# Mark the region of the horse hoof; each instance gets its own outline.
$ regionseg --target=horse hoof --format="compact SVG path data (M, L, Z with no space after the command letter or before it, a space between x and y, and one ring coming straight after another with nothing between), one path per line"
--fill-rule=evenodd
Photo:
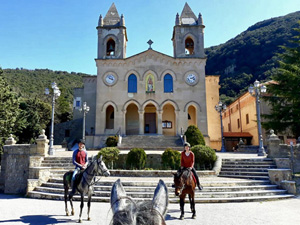
M193 214L192 219L195 219L196 217L196 215L194 215Z
M91 221L91 218L90 217L86 220Z
M80 218L78 222L81 223L82 223L82 220Z
M180 220L184 220L184 216L180 216Z
M69 213L67 211L66 216L69 216Z
M74 212L73 210L71 213L71 214L73 217L75 213Z

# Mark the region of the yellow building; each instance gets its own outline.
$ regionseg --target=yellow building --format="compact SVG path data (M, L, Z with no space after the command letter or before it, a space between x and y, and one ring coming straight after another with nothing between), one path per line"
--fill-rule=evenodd
M259 145L258 136L258 129L256 113L256 99L249 92L245 92L232 103L227 107L226 111L222 113L223 125L223 133L225 141L225 147L227 151L232 151L236 147L239 142L241 138L246 145ZM260 111L261 115L270 113L270 106L260 97ZM262 133L264 145L266 145L266 142L269 132L262 128ZM282 141L282 143L287 143L287 140L292 137L281 134L277 134ZM263 84L266 85L272 81ZM261 117L262 122L265 121Z

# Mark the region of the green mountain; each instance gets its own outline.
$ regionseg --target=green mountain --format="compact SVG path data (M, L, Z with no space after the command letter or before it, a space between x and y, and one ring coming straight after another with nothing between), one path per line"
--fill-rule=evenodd
M298 21L300 20L300 11L285 16L269 19L255 24L239 35L223 44L211 47L206 49L207 61L206 70L206 74L220 75L220 83L221 87L220 91L221 99L226 101L228 103L238 96L240 94L247 90L248 86L253 83L256 79L260 81L265 81L270 79L272 72L278 65L277 61L278 61L277 53L283 53L281 46L293 47L289 41L297 34L293 28L299 27Z
M88 75L86 74L73 72L69 73L64 71L54 71L47 69L39 69L31 70L20 68L22 69L16 68L18 69L3 69L3 76L13 90L14 91L24 98L34 98L36 97L40 99L50 103L52 101L44 94L45 88L49 88L51 91L51 83L56 82L61 92L61 96L65 98L71 105L73 102L73 89L83 87L83 82L82 77Z

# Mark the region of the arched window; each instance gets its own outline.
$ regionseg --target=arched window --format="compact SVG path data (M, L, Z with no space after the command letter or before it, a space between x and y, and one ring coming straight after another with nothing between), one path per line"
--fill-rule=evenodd
M185 41L185 54L188 55L193 55L194 53L194 42L189 36Z
M137 77L133 74L131 74L128 78L128 93L137 93Z
M113 39L109 39L106 46L106 55L109 56L114 56L115 54L115 41Z
M166 74L164 77L164 92L167 93L173 92L173 79L171 75L170 74Z

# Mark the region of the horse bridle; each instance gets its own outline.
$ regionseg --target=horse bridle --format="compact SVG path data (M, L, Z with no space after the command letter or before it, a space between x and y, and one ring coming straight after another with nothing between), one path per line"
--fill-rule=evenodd
M93 181L90 183L87 182L87 180L83 174L83 177L88 185L88 186L92 186L93 185L101 180L101 177L96 180L95 182L95 179L93 183ZM97 160L96 159L97 163L96 161L97 170L96 168L97 174L98 176L98 168L100 167L101 173L103 174L109 170L107 169L103 171L102 169L99 165ZM88 167L85 171L88 176L93 176L93 177L97 175L91 174L87 171ZM100 164L102 161L101 159Z
M180 178L180 184L182 184L182 186L175 186L175 188L180 190L180 194L178 195L181 195L183 190L185 187L185 185L183 181L182 176Z

